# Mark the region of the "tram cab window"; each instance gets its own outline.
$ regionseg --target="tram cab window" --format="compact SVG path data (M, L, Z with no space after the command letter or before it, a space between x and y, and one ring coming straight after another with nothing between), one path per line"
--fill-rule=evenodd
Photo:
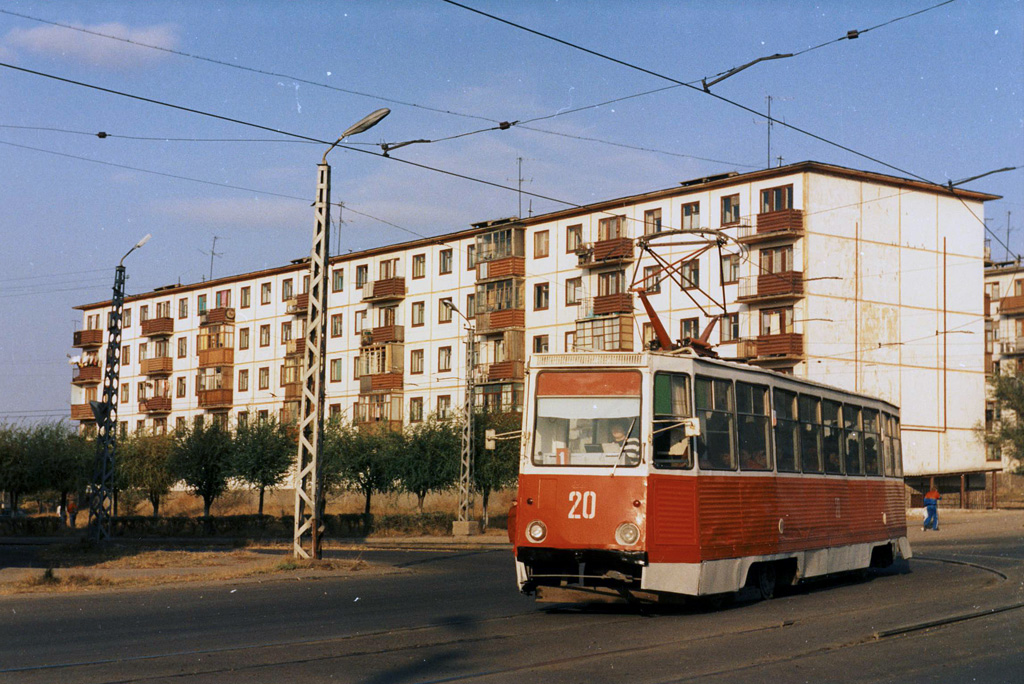
M732 381L698 377L695 381L695 405L700 424L700 435L697 439L697 453L699 465L703 469L727 470L735 467L733 436L734 406Z
M583 466L630 467L638 465L641 459L640 430L640 397L620 396L616 397L537 397L537 413L533 450L533 464L541 466Z
M842 408L845 440L845 471L847 475L864 475L862 456L862 441L860 429L861 408L846 404Z
M800 435L800 463L802 471L806 473L822 473L820 399L812 396L800 395L798 403Z
M841 406L837 401L822 400L822 445L824 460L825 472L831 474L842 474L843 470L842 455L843 440L842 435L842 427L840 423L841 411Z
M880 443L879 414L876 410L864 408L862 416L863 422L863 450L865 474L873 476L882 475L882 462L880 457L879 448Z
M744 470L768 470L772 467L769 453L769 436L768 391L766 387L736 382L736 396L739 460L740 468Z
M774 426L775 448L777 467L780 472L797 472L799 469L797 461L797 445L799 437L796 408L797 397L795 393L775 388L774 395L775 427Z
M883 413L881 418L883 458L884 468L884 474L887 478L895 475L892 436L892 418L889 414Z
M655 468L693 468L692 448L692 438L686 437L683 421L693 416L691 407L690 380L689 376L681 374L657 373L654 379L654 404L653 443L654 449L653 464Z
M890 427L889 434L889 440L891 444L891 449L893 457L894 469L894 473L895 477L903 477L903 470L900 433L899 418L894 416L889 416L888 423Z

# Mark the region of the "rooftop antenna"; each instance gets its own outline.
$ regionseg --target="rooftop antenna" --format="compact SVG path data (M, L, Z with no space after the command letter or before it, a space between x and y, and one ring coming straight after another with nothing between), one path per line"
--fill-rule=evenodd
M215 235L212 240L212 245L211 249L209 253L210 257L210 269L209 276L208 280L212 280L214 261L214 257L219 257L223 255L223 253L219 253L215 251L217 239L223 239ZM205 254L208 252L201 252Z
M532 178L528 179L524 179L522 175L522 167L523 159L521 156L517 158L518 170L518 174L516 179L518 183L518 210L517 217L522 217L522 186L524 182L532 182ZM506 179L510 181L514 179Z
M338 215L336 239L335 243L337 246L338 252L335 254L340 254L341 242L341 237L342 227L346 222L343 217L344 202L338 202Z
M1011 226L1010 221L1011 211L1008 210L1007 213L1006 238L1006 248L1007 252L1006 259L1008 262L1010 259L1010 240Z

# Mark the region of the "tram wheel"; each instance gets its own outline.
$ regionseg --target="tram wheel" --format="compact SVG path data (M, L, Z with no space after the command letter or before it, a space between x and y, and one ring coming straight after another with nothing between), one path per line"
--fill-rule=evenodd
M775 565L772 563L761 563L756 567L755 586L762 600L767 600L774 597L776 588L777 576Z

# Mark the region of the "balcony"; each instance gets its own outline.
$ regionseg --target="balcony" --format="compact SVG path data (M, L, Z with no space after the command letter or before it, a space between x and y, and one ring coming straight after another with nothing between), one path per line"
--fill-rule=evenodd
M632 239L623 237L600 241L590 244L586 244L576 250L578 261L578 266L582 268L591 268L632 262L635 258L634 253L634 244Z
M380 302L401 301L406 295L405 277L395 277L366 282L362 290L362 301L378 303Z
M232 389L209 389L198 391L198 402L200 407L206 409L229 408L233 405L233 394Z
M1007 296L1000 299L999 313L1002 315L1017 315L1024 314L1024 294L1021 295Z
M286 356L304 356L306 349L306 340L303 336L303 338L288 340L286 343Z
M171 411L171 399L168 395L167 397L154 397L146 399L140 401L140 410L144 413L150 414L155 413L167 413Z
M1000 352L1002 356L1024 354L1024 336L1022 336L1000 342Z
M199 352L199 367L204 368L212 367L233 366L233 357L234 349L230 347L214 347L216 348L202 349Z
M633 310L633 295L627 292L597 296L593 298L590 308L591 315L597 316L621 313L631 313ZM584 302L584 311L588 308Z
M97 365L89 366L75 366L73 374L72 384L81 386L98 384L102 378L101 368Z
M167 375L173 372L173 358L168 356L166 357L160 357L144 359L140 361L141 369L142 375Z
M370 345L400 342L404 342L404 326L400 325L390 325L373 328L372 330L363 330L361 334L360 345L365 347Z
M784 333L775 335L761 335L756 338L756 357L751 358L751 362L760 365L772 364L778 362L792 362L804 359L803 335L798 333Z
M722 358L745 361L753 360L757 357L757 339L740 339L732 343L723 343L717 346L716 350Z
M170 317L162 317L158 318L152 318L141 322L141 331L143 336L150 337L159 337L172 335L174 331L174 319Z
M362 375L360 378L360 393L365 393L387 391L402 390L404 385L404 376L400 373L381 373L370 375Z
M478 312L475 317L475 326L477 334L489 334L515 328L520 329L525 327L525 309L503 309L490 312Z
M525 376L524 371L524 362L520 360L511 360L488 364L484 364L477 366L477 370L479 382L495 382L519 380L523 380Z
M293 401L301 399L303 394L303 387L301 381L289 382L282 385L285 401Z
M308 316L309 296L309 292L297 295L287 301L287 313L291 315L300 316Z
M200 325L203 326L221 324L232 324L235 320L235 309L231 307L220 307L200 312Z
M74 347L83 349L99 347L103 344L103 337L104 331L99 329L89 329L74 331Z
M756 226L740 225L737 235L737 241L746 244L753 244L775 240L795 239L802 236L804 232L802 211L795 209L786 209L756 215Z
M489 261L477 262L477 280L482 281L495 278L510 277L525 277L525 259L520 256L509 256Z
M802 297L804 293L802 272L790 271L777 273L764 273L754 277L744 277L739 281L737 301L742 303L761 302Z
M402 419L403 394L400 392L392 393L370 394L360 395L354 405L354 423L360 427L375 426L393 429L402 429Z
M95 420L95 418L89 403L82 404L71 404L71 420L86 421L91 422Z

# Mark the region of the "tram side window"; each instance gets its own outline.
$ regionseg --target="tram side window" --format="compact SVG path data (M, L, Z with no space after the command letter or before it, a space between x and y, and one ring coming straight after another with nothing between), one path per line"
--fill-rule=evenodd
M825 472L832 474L842 474L842 441L842 427L840 423L841 407L837 401L822 400L822 445L824 458Z
M800 429L800 463L802 471L806 473L822 473L821 445L820 398L800 394L798 402Z
M879 449L880 441L879 416L878 411L864 408L862 416L863 420L863 452L865 473L874 477L882 474L882 463L880 458Z
M845 472L849 475L864 475L862 456L862 437L860 429L861 408L847 404L843 408L843 420L845 439Z
M799 470L797 462L797 441L799 437L798 424L796 420L796 405L797 397L795 393L775 388L774 392L775 426L774 430L777 467L780 472L795 472Z
M769 439L768 434L769 420L767 395L768 391L766 387L736 382L736 393L737 419L740 468L744 470L767 470L771 468L771 460L769 456Z
M697 439L697 452L699 465L703 469L717 469L721 470L734 468L733 428L733 389L731 381L697 377L695 384L695 402L700 425L700 435Z
M895 477L903 477L904 474L903 469L900 431L899 418L893 416L890 421L892 428L893 458L894 458L895 472Z
M690 399L690 379L688 375L679 374L657 373L654 380L654 422L653 439L654 451L653 464L655 468L692 468L693 462L692 457L691 438L686 437L682 421L693 416Z
M884 475L887 477L893 477L895 473L894 468L892 434L892 417L888 414L883 413L881 419L881 425L883 432L882 444L883 450Z

